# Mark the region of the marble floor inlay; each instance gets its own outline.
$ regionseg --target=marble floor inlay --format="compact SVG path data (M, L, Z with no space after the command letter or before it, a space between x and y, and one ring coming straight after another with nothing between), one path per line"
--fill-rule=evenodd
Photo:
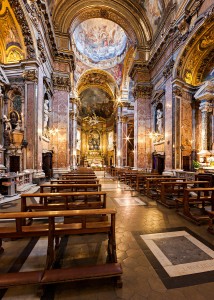
M142 201L137 197L125 197L123 198L114 198L115 201L121 206L139 206L146 205L146 203Z
M188 229L184 230L173 231L145 234L138 232L132 232L135 238L157 273L167 288L173 288L192 285L212 281L214 274L214 249L212 245L208 245L206 241L203 242L202 238L197 237L195 233L193 233Z
M181 276L195 273L199 273L209 271L214 271L214 251L213 251L199 241L193 237L188 233L184 231L162 233L143 235L140 236L145 242L156 257L169 275L171 277Z

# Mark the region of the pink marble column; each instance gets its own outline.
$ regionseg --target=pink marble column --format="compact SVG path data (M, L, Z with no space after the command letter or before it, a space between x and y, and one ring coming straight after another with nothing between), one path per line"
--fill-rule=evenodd
M152 155L151 140L149 136L149 132L151 131L151 93L152 89L150 85L137 85L134 92L135 101L134 114L134 168L152 169Z
M128 134L127 131L127 124L128 118L127 116L123 116L122 119L122 157L123 165L126 166L127 166L127 143L129 142L128 138L129 138L127 134Z
M70 165L74 167L75 168L77 164L77 152L76 154L77 148L76 150L77 144L77 120L78 112L79 100L74 98L73 98L69 100L71 105L70 110L69 127L69 136L70 144L69 142L70 148Z
M69 166L69 140L68 136L69 120L69 115L68 104L69 94L67 90L54 90L53 101L53 126L54 128L58 128L58 132L55 136L53 140L53 168L62 169L67 169Z
M37 142L36 140L37 136L36 130L37 126L36 114L37 110L35 106L37 102L36 96L37 84L38 83L32 82L27 82L26 85L26 97L27 101L26 106L25 118L27 126L26 127L26 139L28 142L28 146L26 150L26 168L29 169L38 169L37 162L36 148Z
M173 122L172 115L173 117L172 109L173 111L172 99L173 95L172 94L172 90L171 77L169 77L165 84L165 119L164 117L165 123L165 170L172 170L174 167L174 161L173 163L174 158L175 148L176 146L174 140L173 142L172 129Z
M117 141L116 148L117 146L116 153L116 163L117 167L121 167L122 165L122 106L120 105L118 105L118 109L117 124Z

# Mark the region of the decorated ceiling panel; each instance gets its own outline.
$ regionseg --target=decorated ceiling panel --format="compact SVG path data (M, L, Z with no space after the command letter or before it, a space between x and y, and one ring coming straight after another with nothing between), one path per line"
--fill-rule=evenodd
M0 4L0 37L1 43L0 47L2 47L2 53L4 53L5 54L0 57L2 63L10 63L17 62L25 57L22 48L22 42L20 39L18 29L18 25L16 21L13 17L11 13L10 8L8 1L6 1Z
M112 21L100 18L94 18L85 21L78 25L75 30L73 34L73 41L76 48L81 55L81 60L86 64L93 64L95 65L101 62L101 64L106 65L103 62L110 60L114 60L110 66L107 62L107 67L110 67L118 63L118 60L124 59L123 55L126 49L127 43L127 37L123 29L118 25Z

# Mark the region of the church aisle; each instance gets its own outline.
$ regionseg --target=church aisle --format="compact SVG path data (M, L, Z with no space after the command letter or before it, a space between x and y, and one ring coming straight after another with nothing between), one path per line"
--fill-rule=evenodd
M103 190L107 190L107 208L117 208L116 223L116 235L118 260L123 266L123 288L116 290L110 279L85 281L55 285L50 285L46 290L42 298L36 294L37 288L32 286L11 288L6 291L1 291L2 299L20 299L24 300L31 299L53 299L57 300L72 299L84 300L88 299L98 300L113 299L141 300L146 299L150 300L155 299L211 299L213 295L214 282L211 282L214 277L214 245L213 236L206 232L207 225L197 226L178 216L173 209L168 209L160 205L144 196L140 196L126 185L115 180L108 175L104 178L102 173L98 174ZM61 240L62 256L60 262L62 268L70 266L77 266L82 264L99 263L105 262L106 239L97 234L92 236L66 237ZM18 240L4 243L5 251L1 258L0 268L5 271L15 267L13 258L14 254L21 256L22 248L27 246L27 241ZM44 261L46 246L45 238L39 238L26 260L21 267L20 271L28 270L41 267ZM181 251L185 248L184 253Z

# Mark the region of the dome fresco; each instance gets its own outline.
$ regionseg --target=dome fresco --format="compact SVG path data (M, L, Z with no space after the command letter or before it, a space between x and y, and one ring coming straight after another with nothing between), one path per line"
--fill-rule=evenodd
M100 61L104 61L119 56L125 52L127 43L127 37L124 31L120 26L113 22L105 19L99 18L94 18L85 21L78 25L75 30L73 36L73 40L75 44L78 51L82 54L88 57L92 63L96 63Z

